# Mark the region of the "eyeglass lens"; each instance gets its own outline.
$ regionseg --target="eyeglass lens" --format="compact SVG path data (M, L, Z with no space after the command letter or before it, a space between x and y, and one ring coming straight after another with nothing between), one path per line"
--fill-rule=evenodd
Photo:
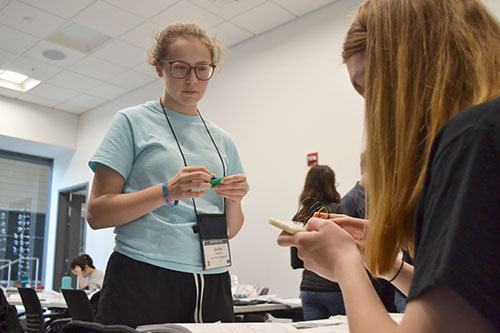
M170 70L173 77L180 78L185 78L189 75L192 68L194 68L195 73L196 77L200 80L206 80L210 79L213 74L213 69L214 71L213 65L209 64L199 64L195 66L191 66L186 63L178 61L170 63Z

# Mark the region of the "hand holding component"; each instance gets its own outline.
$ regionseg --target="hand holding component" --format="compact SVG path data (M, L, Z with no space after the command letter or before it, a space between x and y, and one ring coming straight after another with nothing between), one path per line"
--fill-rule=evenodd
M214 175L209 170L204 167L198 166L189 166L183 168L172 178L168 181L168 191L169 195L172 200L182 200L190 198L197 198L202 197L206 194L205 190L211 189L210 181Z
M298 232L292 236L286 232L281 233L277 241L280 246L295 246L298 250L298 257L304 261L304 267L332 281L336 281L337 275L345 263L355 257L359 258L360 254L351 235L344 230L338 225L327 220L316 218L311 218L305 226L307 232Z
M214 191L219 195L231 201L240 202L243 198L248 192L249 186L247 182L246 176L242 174L236 174L229 176L225 177L220 180L220 185L214 186Z

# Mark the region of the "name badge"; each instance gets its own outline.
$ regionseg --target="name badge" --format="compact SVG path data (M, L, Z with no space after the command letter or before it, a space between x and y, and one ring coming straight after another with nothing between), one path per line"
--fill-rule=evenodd
M205 269L211 269L223 267L231 266L231 259L229 249L229 243L227 238L225 239L215 239L203 240L202 244L204 256L204 265Z
M228 235L227 234L227 223L225 214L203 214L197 216L197 232L199 232L201 248L203 268L205 270L231 266L231 259Z

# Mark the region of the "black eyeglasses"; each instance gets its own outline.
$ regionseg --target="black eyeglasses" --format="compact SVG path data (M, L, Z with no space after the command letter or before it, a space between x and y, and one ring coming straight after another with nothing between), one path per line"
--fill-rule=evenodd
M191 66L191 65L185 62L181 61L159 61L163 63L168 63L170 66L170 71L171 75L175 78L183 79L189 76L193 68L196 76L200 80L208 80L213 76L214 70L216 66L213 64L199 64L195 66Z

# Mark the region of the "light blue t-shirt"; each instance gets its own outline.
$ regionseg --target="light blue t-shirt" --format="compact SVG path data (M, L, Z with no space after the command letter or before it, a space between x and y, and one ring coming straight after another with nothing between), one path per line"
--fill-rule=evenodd
M90 168L95 171L97 162L114 169L125 178L122 193L133 193L163 182L175 176L184 166L181 154L160 105L155 100L144 104L124 109L117 112L103 141L89 163ZM125 225L115 227L115 251L137 260L161 267L182 272L211 274L225 272L227 268L212 269L203 271L199 235L192 230L197 221L193 206L192 199L180 200L178 206L170 207L165 205ZM204 166L218 177L223 177L222 162L199 116L189 116L165 109L181 146L188 166ZM224 130L205 120L224 162L227 176L235 174L243 174L243 169L235 146L231 138ZM204 197L195 199L198 214L223 213L223 199L212 190L208 190Z

